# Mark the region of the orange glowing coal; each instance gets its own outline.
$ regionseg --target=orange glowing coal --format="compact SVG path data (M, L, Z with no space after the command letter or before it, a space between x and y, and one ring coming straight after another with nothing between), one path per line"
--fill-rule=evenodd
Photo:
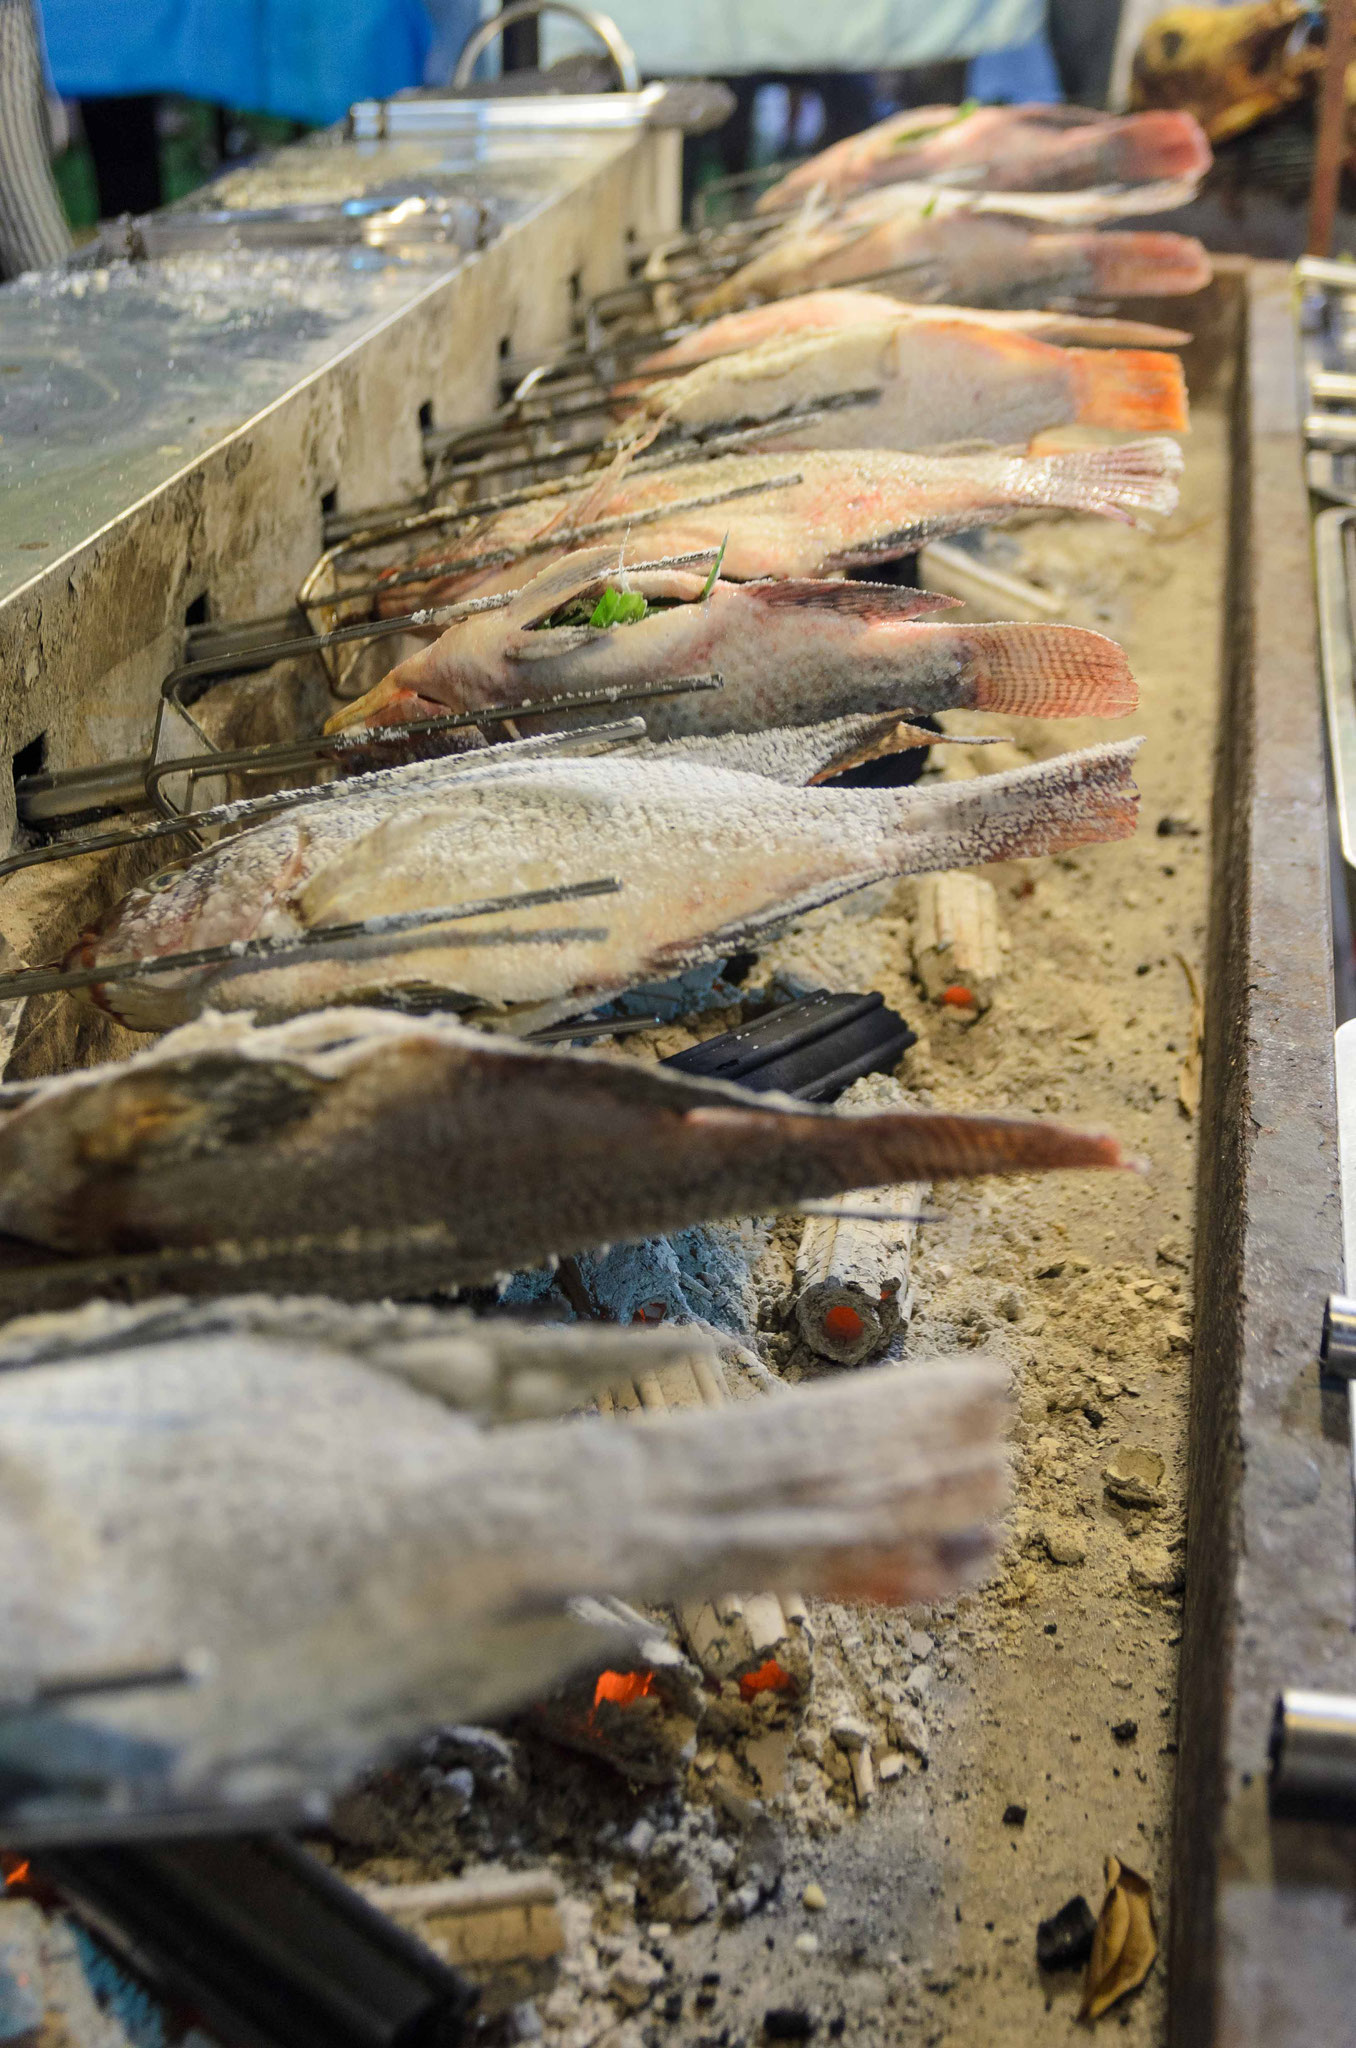
M834 1341L842 1343L853 1343L859 1340L864 1333L865 1325L859 1313L849 1305L839 1304L829 1308L824 1316L824 1333Z
M793 1690L793 1679L774 1659L770 1658L755 1671L744 1675L739 1681L739 1689L742 1698L747 1701L764 1692L788 1692Z
M624 1708L653 1692L654 1674L652 1670L625 1672L606 1670L599 1675L595 1688L594 1705L595 1710L605 1702Z
M27 1883L30 1872L30 1864L28 1859L19 1860L7 1857L3 1859L5 1889L16 1889Z

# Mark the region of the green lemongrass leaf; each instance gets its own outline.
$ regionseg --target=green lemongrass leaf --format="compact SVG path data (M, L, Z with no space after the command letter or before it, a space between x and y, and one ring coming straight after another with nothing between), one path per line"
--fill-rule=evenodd
M730 537L728 528L697 601L702 603L709 594L718 578Z
M605 586L590 617L589 624L596 628L605 628L617 624L637 622L645 617L648 609L646 600L641 593L623 591L611 586Z

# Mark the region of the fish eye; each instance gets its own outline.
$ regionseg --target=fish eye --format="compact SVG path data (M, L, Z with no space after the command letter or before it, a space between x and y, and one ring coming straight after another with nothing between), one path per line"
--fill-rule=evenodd
M159 873L149 878L144 886L148 891L158 893L173 886L178 878L177 873L172 870Z

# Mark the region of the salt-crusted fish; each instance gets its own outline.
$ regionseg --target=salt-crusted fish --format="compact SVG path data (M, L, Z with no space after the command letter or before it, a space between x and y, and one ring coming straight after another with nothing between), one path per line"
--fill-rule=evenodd
M1070 348L961 321L889 321L768 340L660 380L636 396L614 435L622 444L652 422L697 435L766 422L768 448L930 449L976 442L1023 447L1042 432L1072 424L1130 432L1184 431L1188 423L1185 379L1179 359L1166 351Z
M1040 308L1055 300L1187 295L1209 284L1213 267L1201 242L1187 235L1149 230L1050 227L962 200L952 208L887 190L850 203L825 221L789 224L760 245L748 261L695 304L693 312L699 319L818 289L878 280L901 299L984 308Z
M857 713L921 714L962 707L1042 717L1122 716L1135 708L1136 691L1124 653L1112 640L1078 627L1045 624L965 625L925 622L928 614L952 602L918 591L864 582L807 580L744 584L721 581L681 564L622 566L617 547L596 546L542 569L505 607L459 620L332 719L328 729L400 722L625 684L717 672L724 680L720 691L677 697L645 707L652 739L815 723ZM584 623L550 623L565 614ZM612 623L592 624L606 610Z
M500 511L423 558L429 579L390 581L379 608L389 613L466 596L519 589L548 561L606 534L653 559L725 547L721 573L731 580L822 577L915 552L925 541L1033 509L1084 511L1116 517L1174 509L1183 457L1175 440L1157 436L1151 440L1030 458L1001 454L946 456L866 451L724 456L574 485L572 489Z
M419 929L320 957L298 954L268 968L246 961L93 983L87 998L134 1028L158 1030L213 1006L277 1015L404 990L438 988L466 1007L515 1012L526 1029L582 998L597 999L744 945L803 911L881 877L1043 853L1133 832L1136 802L1130 770L1138 742L1120 742L977 780L909 790L791 790L764 778L676 760L610 758L440 773L433 763L390 772L379 790L346 803L306 803L185 860L132 891L75 944L68 963L90 969L261 937L276 939L372 917L481 902L514 890L550 889L612 875L623 890L590 906L579 936L560 938L559 903L512 912L521 943L485 944L486 924L502 930L506 916L470 917L432 933Z
M773 185L758 201L759 212L777 211L820 189L835 197L870 186L912 179L993 191L1059 191L1199 180L1212 164L1212 150L1201 126L1190 113L1160 111L1119 116L1073 106L1030 104L973 108L938 106L903 110L813 156Z
M600 1662L630 1669L655 1629L624 1602L659 1603L747 1586L909 1602L949 1597L987 1564L1006 1490L1007 1364L964 1353L851 1375L828 1384L635 1422L595 1414L489 1430L391 1378L334 1331L189 1333L80 1346L84 1314L46 1320L79 1325L74 1354L0 1375L0 1646L9 1712L0 1719L0 1760L8 1798L34 1834L94 1818L95 1829L207 1813L238 1817L246 1797L301 1803L387 1760L432 1728L496 1715L539 1699L582 1663L590 1690ZM142 1665L173 1667L194 1651L195 1683L91 1687L73 1704L58 1687L26 1703L25 1679L126 1670L133 1648Z
M808 292L725 315L696 326L669 345L640 360L628 381L616 388L621 397L643 388L645 381L773 340L893 321L964 321L1005 332L1027 334L1049 343L1099 347L1164 348L1180 346L1191 338L1185 331L1146 322L1052 310L1009 311L955 306L941 307L908 302L881 291L846 287Z
M38 1082L15 1107L0 1107L0 1232L62 1252L88 1254L252 1243L258 1250L240 1263L246 1285L266 1246L293 1247L289 1281L306 1284L304 1238L328 1290L361 1292L373 1259L435 1268L445 1282L475 1283L595 1245L654 1236L707 1219L762 1213L852 1189L953 1176L1124 1165L1117 1141L1048 1122L926 1111L846 1116L633 1062L522 1045L438 1019L346 1009L263 1029L242 1018L206 1017L131 1059ZM348 1235L349 1258L333 1255Z

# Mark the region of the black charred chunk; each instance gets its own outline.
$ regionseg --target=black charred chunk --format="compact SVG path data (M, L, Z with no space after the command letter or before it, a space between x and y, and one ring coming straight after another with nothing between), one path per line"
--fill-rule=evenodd
M1041 1970L1071 1969L1081 1966L1091 1953L1096 1923L1087 1901L1077 1894L1053 1915L1039 1923L1036 1935L1036 1958Z
M813 2036L817 2022L804 2006L769 2007L764 2014L763 2026L765 2039L772 2041L807 2041Z

